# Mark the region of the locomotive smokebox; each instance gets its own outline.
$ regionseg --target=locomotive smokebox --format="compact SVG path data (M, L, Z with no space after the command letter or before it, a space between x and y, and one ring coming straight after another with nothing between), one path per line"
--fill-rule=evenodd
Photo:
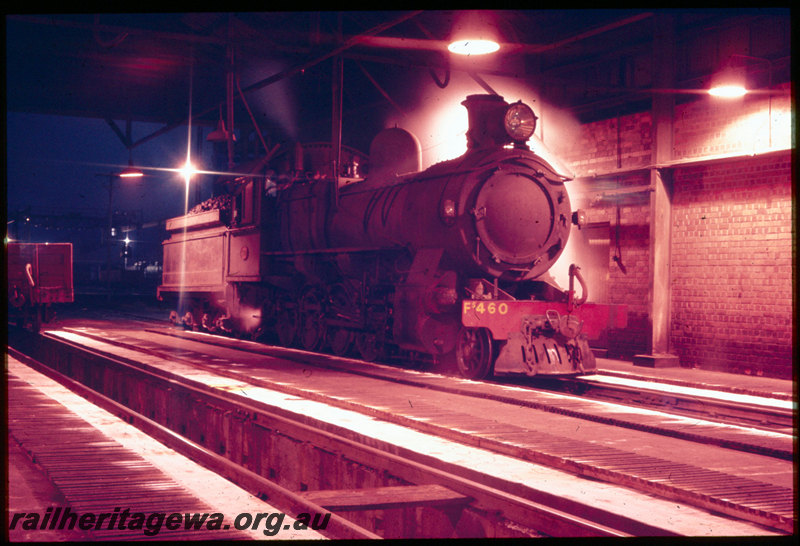
M461 104L466 107L468 114L467 149L475 149L501 146L509 141L503 122L505 113L509 105L503 98L497 95L484 95L469 95Z

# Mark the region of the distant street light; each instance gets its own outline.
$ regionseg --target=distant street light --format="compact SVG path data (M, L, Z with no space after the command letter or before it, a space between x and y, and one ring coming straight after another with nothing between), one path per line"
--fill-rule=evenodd
M187 160L183 167L181 167L178 171L183 177L186 183L189 184L192 177L198 173L197 169L195 167L191 162Z

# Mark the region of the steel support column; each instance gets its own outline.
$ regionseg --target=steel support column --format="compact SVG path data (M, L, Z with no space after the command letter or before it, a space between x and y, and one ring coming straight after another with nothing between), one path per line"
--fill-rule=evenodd
M649 292L649 309L650 329L648 343L649 354L635 356L634 363L641 366L662 367L679 365L678 358L670 353L671 291L670 273L672 188L671 170L652 168L650 176L650 184L653 189L650 195ZM657 89L671 89L675 87L675 23L673 14L655 14L654 21L653 86ZM654 93L652 103L652 123L653 131L652 162L656 165L663 164L672 160L675 95L668 93Z

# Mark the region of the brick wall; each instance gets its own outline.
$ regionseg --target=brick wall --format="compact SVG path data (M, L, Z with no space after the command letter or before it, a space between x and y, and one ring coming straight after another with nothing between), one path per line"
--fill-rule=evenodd
M591 176L601 173L607 173L616 169L627 169L645 166L651 164L651 155L652 137L650 112L642 112L583 125L563 143L554 149L575 174L582 177Z
M673 152L673 159L703 158L729 154L751 155L775 150L790 149L792 145L792 109L791 96L788 92L788 86L784 86L787 92L769 97L762 95L749 95L735 100L716 100L708 98L675 106Z
M683 366L782 377L792 377L792 281L794 274L792 198L791 107L788 96L755 96L730 103L703 99L676 106L673 139L673 159L687 161L671 168L673 180L671 261L672 305L670 340L671 352L678 355ZM629 305L629 328L609 336L609 355L623 358L648 351L650 326L649 315L649 194L643 193L592 199L604 191L649 184L649 172L634 170L651 165L652 123L649 111L583 125L566 146L558 150L559 155L578 177L575 185L580 189L573 202L587 210L590 223L608 222L610 244L607 280L609 302ZM615 251L617 205L620 209L620 252L628 273L624 275L612 258Z
M609 244L606 299L603 303L628 305L628 323L626 328L610 332L607 338L608 356L614 358L626 358L648 351L650 325L648 307L649 291L649 269L650 221L649 196L645 194L638 194L619 205L619 224L617 224L617 205L599 204L586 208L588 217L593 224L607 224ZM618 252L624 271L613 259ZM580 256L575 261L580 265ZM590 294L594 288L589 287Z
M787 152L762 158L750 158L675 169L672 217L672 263L671 272L673 291L671 341L674 352L680 356L682 365L772 376L791 377L792 363L792 281L794 277L792 231L791 154Z

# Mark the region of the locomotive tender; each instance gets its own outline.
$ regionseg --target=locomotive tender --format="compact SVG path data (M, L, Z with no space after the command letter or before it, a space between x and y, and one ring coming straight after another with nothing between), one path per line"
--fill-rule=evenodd
M370 150L370 172L366 178L312 177L300 171L302 160L295 161L295 171L278 177L271 171L228 181L228 196L216 196L210 209L168 220L169 239L164 242L163 284L158 288L158 297L175 301L172 321L193 328L257 337L271 331L281 345L345 355L353 348L366 360L379 359L390 351L429 355L442 362L455 362L461 374L472 379L494 374L578 374L597 369L586 338L598 336L605 328L625 326L625 308L585 303L587 292L578 268L570 266L570 290L557 288L547 274L566 246L572 223L580 223L581 211L573 214L564 184L568 179L527 147L537 119L532 110L521 102L510 104L497 95L471 95L462 103L468 110L467 150L462 156L419 170L419 142L403 129L388 129L377 136ZM574 280L582 286L581 299L575 298Z

